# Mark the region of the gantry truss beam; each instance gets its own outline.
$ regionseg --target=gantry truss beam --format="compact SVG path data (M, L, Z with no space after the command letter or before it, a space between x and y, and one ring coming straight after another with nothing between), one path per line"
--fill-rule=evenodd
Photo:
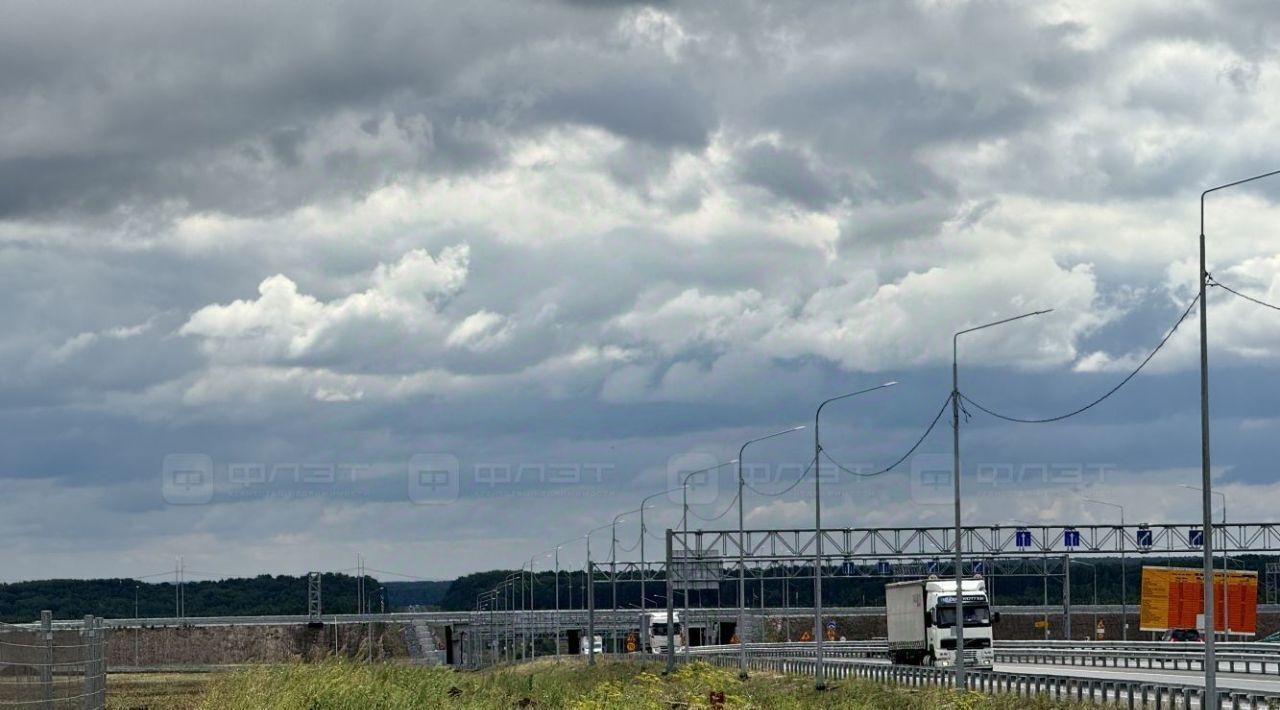
M1123 552L1163 556L1199 554L1202 550L1203 529L1197 524L1142 524L1134 525L1080 525L980 526L962 528L961 553L973 560L1005 556L1088 554L1115 556ZM746 561L784 561L812 559L816 537L813 529L745 530L744 543L739 545L739 531L722 530L670 531L674 556L718 556L728 565L736 565L742 549ZM947 527L918 527L914 528L859 528L822 530L824 557L832 560L926 558L954 554L954 530ZM1212 543L1215 552L1242 553L1280 553L1280 523L1236 523L1214 525Z
M852 558L828 561L822 569L823 579L854 578L910 578L934 575L944 576L953 574L953 560L944 556L934 559L916 559ZM965 573L995 576L1061 576L1069 555L1065 553L991 557L966 560ZM593 581L595 585L620 584L638 584L642 576L647 583L660 585L666 582L665 562L648 562L618 561L612 567L607 563L597 568ZM745 567L747 580L813 580L813 568L806 559L780 560L749 558ZM719 559L722 564L718 581L724 584L737 583L737 558ZM678 589L683 581L677 572L672 578ZM655 585L655 593L662 591Z

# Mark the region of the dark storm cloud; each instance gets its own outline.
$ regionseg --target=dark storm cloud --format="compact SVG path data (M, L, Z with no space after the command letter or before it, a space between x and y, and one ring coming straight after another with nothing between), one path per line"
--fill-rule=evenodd
M821 209L837 199L837 187L830 183L839 179L832 176L820 176L814 169L807 156L793 149L762 143L745 150L740 156L742 177L744 181L764 188L781 198L793 201L811 209Z
M599 126L619 136L653 144L696 150L706 146L710 134L715 128L716 118L707 101L686 77L675 74L666 68L640 66L621 68L602 77L596 85L573 88L548 96L533 109L532 114L537 119L554 123L571 122Z
M0 179L6 186L0 214L10 217L68 211L100 211L162 199L179 199L197 208L251 213L292 207L334 188L311 184L297 185L295 195L287 194L290 181L307 182L292 170L325 165L298 166L297 141L328 119L349 111L374 126L383 116L425 120L439 137L423 155L403 155L396 169L448 172L494 151L470 146L479 131L447 105L460 96L457 84L478 61L569 31L561 25L570 16L547 5L506 4L498 14L477 5L442 13L439 7L393 8L393 4L337 4L321 8L285 3L243 12L227 8L127 2L108 9L28 4L9 8L0 35L0 114L10 138L0 140ZM329 179L353 172L360 179L339 188L358 192L383 182L386 172L358 161L334 164ZM277 177L283 179L286 195L275 194ZM424 104L439 104L431 111L412 110ZM268 173L255 182L251 174L260 169Z
M552 2L398 3L276 3L249 8L146 2L80 5L26 2L8 5L0 31L0 267L10 307L0 312L0 423L8 434L0 461L3 531L24 556L11 575L47 575L47 550L67 551L65 574L91 574L122 555L144 560L194 549L235 566L325 565L340 544L456 542L411 561L464 572L480 554L500 565L603 521L659 486L671 454L709 447L730 457L749 435L808 418L821 397L892 378L904 382L888 396L832 413L829 447L841 460L888 464L916 439L950 387L936 356L966 319L1051 297L1101 324L1080 326L1045 347L1117 354L1141 350L1168 327L1171 252L1123 256L1113 223L1063 217L1116 210L1135 241L1208 175L1267 168L1278 12L1268 3L1130 9L1003 2ZM1195 466L1196 382L1186 363L1161 361L1113 402L1061 427L1021 428L976 417L965 423L966 444L982 462L1103 461L1137 471ZM227 499L188 508L165 504L157 473L165 454L202 451L220 463L361 462L378 469L366 485L298 499ZM606 462L608 485L557 502L524 485L486 501L474 485L459 505L423 508L406 504L406 461L421 452L453 454L467 467L487 462ZM965 366L965 392L1019 416L1068 411L1122 375L1072 372L1070 356L1027 357L1027 337L1008 335L991 359ZM1215 434L1234 481L1268 483L1269 414L1255 384L1273 375L1224 355L1215 396ZM418 249L433 260L458 247L468 251L458 284L386 283L388 271ZM905 519L903 476L847 509L841 522L859 524L870 502ZM807 439L760 451L761 460L807 460ZM42 532L37 500L76 524ZM264 297L258 285L278 276L293 286ZM949 439L937 430L925 450L946 452ZM513 509L527 519L518 538L508 524ZM205 308L203 327L183 330Z

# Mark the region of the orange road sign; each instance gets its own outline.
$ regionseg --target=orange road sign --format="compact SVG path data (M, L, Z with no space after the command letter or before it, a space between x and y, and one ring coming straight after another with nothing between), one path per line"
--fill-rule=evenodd
M1171 629L1198 629L1197 617L1203 615L1203 572L1199 569L1144 566L1142 570L1140 629L1146 631L1161 631ZM1232 633L1256 634L1258 590L1258 573L1253 571L1232 571L1227 575L1215 570L1215 628L1222 632L1228 625ZM1229 594L1224 596L1224 582ZM1227 612L1225 621L1223 615L1224 605ZM1225 596L1227 604L1221 603Z

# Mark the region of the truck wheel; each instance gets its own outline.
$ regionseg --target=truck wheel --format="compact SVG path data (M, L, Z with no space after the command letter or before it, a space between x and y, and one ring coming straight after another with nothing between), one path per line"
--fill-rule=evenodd
M933 654L926 653L923 658L921 665L927 667L931 667L935 665L935 660Z

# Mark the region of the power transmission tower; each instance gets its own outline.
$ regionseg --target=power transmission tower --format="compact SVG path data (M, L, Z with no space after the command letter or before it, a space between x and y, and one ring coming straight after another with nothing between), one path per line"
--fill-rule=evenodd
M309 626L316 627L322 626L322 607L321 584L321 572L310 572L308 575L308 620Z

